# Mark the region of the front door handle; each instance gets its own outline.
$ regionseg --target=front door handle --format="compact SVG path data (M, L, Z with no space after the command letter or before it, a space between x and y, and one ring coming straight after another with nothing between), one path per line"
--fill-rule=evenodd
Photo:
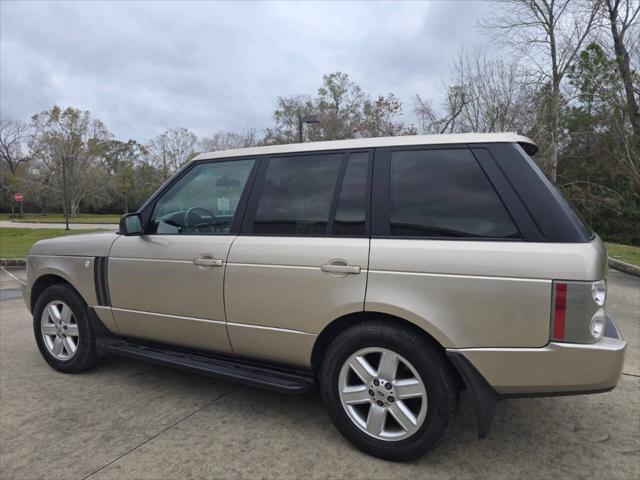
M216 259L213 255L209 254L203 254L198 257L193 259L193 264L198 266L211 267L223 266L223 259Z
M330 263L321 265L321 270L324 272L336 274L357 274L361 273L361 267L357 265L350 265L339 263Z

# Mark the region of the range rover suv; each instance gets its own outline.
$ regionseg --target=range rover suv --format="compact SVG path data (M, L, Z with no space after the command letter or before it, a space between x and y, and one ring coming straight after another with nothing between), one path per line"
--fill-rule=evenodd
M587 228L530 157L537 147L527 138L507 133L391 137L264 147L200 154L163 185L137 212L123 217L118 233L80 235L37 242L30 250L24 298L33 315L34 336L44 359L56 370L75 374L92 366L100 356L122 355L287 393L299 393L318 386L331 418L344 437L367 453L396 461L414 458L437 446L453 421L461 389L471 394L480 438L487 434L497 401L510 397L604 392L613 389L621 375L625 343L605 311L607 258L603 242Z

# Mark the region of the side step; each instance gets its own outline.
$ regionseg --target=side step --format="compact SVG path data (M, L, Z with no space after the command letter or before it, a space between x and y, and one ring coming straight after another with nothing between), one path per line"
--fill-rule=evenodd
M211 376L222 380L226 380L288 394L297 394L305 392L313 388L315 381L312 372L290 369L280 366L267 366L227 357L209 356L178 350L171 350L165 347L122 341L105 344L103 348L106 353L147 361L157 364L177 368Z

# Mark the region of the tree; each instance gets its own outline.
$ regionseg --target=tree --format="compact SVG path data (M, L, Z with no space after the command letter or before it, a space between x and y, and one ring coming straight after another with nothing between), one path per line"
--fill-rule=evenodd
M163 181L166 180L185 163L195 156L195 145L197 141L197 137L194 133L187 129L179 127L175 127L167 130L163 133L153 138L146 147L151 164L155 165L160 170Z
M640 47L638 25L640 18L640 2L629 0L605 0L604 7L609 18L610 27L618 70L624 86L627 111L635 137L640 139L640 112L636 95L640 94L640 88L637 84L639 78L632 73L629 51L627 47L627 34L632 32L632 47L637 52Z
M304 116L316 113L316 103L308 96L296 95L292 96L277 97L277 106L273 116L275 126L266 129L264 139L264 143L270 145L275 144L298 143L298 123ZM314 127L313 138L315 141L317 135ZM307 137L310 137L309 132L307 132Z
M456 123L469 100L467 93L463 85L453 85L446 88L446 97L443 106L444 114L440 115L433 107L431 101L422 99L419 94L415 98L415 113L419 117L423 132L435 134L452 133L460 131Z
M160 171L143 158L135 165L133 175L135 188L132 193L132 209L137 209L159 188L163 181Z
M14 214L14 204L13 193L21 189L22 179L29 158L26 147L30 134L29 125L24 122L4 118L0 120L0 157L3 162L2 187L5 194L10 197L11 213ZM19 202L21 218L23 215L23 202Z
M368 98L363 102L362 115L362 119L357 132L364 137L369 137L392 136L417 134L414 126L407 127L396 118L402 114L402 103L392 92L386 96L378 96L374 101Z
M131 197L135 195L136 183L134 180L135 169L147 152L145 147L131 139L126 142L114 140L110 141L106 146L104 156L105 165L111 177L116 196L121 202L122 213L126 213L130 212Z
M320 115L321 121L315 129L317 140L334 140L354 138L359 132L359 127L362 122L362 110L366 97L359 86L351 80L348 74L341 72L335 72L323 76L323 82L318 91L318 98L313 104Z
M419 119L423 132L430 133L518 131L523 132L529 127L531 121L528 115L531 95L533 90L519 72L519 65L516 60L506 60L489 57L482 49L478 48L471 52L460 51L451 69L451 82L442 86L444 100L438 108L434 108L431 101L418 95L414 99L414 110Z
M531 99L536 91L522 74L520 64L514 59L505 59L501 57L490 57L482 50L478 48L471 52L462 52L458 55L452 73L454 84L462 86L465 94L465 101L462 107L460 122L462 131L485 132L519 131L523 133L531 129Z
M550 83L550 123L549 128L551 139L549 158L549 174L555 181L557 174L560 128L561 83L582 47L595 26L601 6L601 0L502 0L506 7L502 13L484 21L483 25L503 41L507 40L526 57L533 66L534 73L538 78L538 83Z
M204 152L210 152L253 147L257 145L258 143L257 135L255 129L250 128L241 133L224 131L219 131L210 137L202 137L198 142L197 146L199 151Z
M372 99L345 73L335 72L323 76L322 85L318 88L316 97L301 95L278 97L277 107L273 114L275 125L267 129L263 142L269 144L297 143L299 120L308 115L318 115L320 123L305 126L305 140L315 141L335 140L386 135L416 134L414 126L406 126L399 119L402 113L402 105L399 99L392 93Z
M55 192L62 196L66 187L68 194L70 215L77 217L82 200L102 195L106 192L107 184L105 177L106 173L100 163L104 149L111 136L104 124L99 120L92 117L90 111L82 111L72 107L62 108L54 105L51 109L32 116L31 125L33 132L30 143L33 158L37 163L36 167L40 175ZM66 173L66 186L63 177L63 160Z
M617 70L616 59L608 57L604 48L594 41L582 51L568 75L575 100L566 108L561 125L568 135L562 150L563 160L558 170L558 184L598 232L609 232L609 238L624 241L640 238L640 224L636 221L640 214L640 176L638 172L639 164L628 163L627 148L624 141L620 141L620 133L629 128L623 84Z

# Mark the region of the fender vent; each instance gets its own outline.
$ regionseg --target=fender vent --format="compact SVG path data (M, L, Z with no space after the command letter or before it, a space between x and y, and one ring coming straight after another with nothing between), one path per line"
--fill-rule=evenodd
M108 257L96 257L94 263L94 281L98 305L103 306L111 306L108 285Z

